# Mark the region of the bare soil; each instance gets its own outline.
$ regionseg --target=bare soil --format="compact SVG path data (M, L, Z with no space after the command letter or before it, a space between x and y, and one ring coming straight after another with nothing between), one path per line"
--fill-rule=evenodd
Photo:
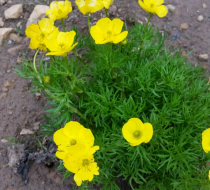
M37 122L44 123L44 111L48 108L47 101L43 95L37 96L30 91L31 86L31 82L20 78L14 73L13 68L20 64L17 62L24 57L31 60L35 51L28 48L29 42L25 35L26 22L35 5L40 4L50 4L51 1L41 0L13 0L0 7L0 15L5 23L4 27L11 27L15 29L15 33L19 35L23 39L18 43L13 41L8 38L0 48L0 91L5 86L5 82L9 81L8 91L2 96L2 92L0 92L0 182L0 190L44 190L73 189L74 183L71 179L65 180L62 184L62 174L56 171L56 164L50 167L45 164L37 164L33 162L29 163L28 183L25 185L20 175L14 173L14 169L8 166L9 159L8 156L8 150L11 150L12 145L4 140L4 137L14 138L15 142L19 144L24 144L26 150L41 151L36 138L39 138L41 142L43 139L37 132L32 135L20 135L20 131L24 128L35 131L34 126ZM177 49L182 48L181 53L184 56L192 51L188 58L193 65L200 66L210 71L210 60L202 61L198 59L199 54L210 54L210 1L206 0L165 0L166 5L170 4L176 7L174 12L169 11L169 13L166 17L161 19L153 15L150 23L157 27L167 35L167 44L173 49ZM136 0L115 0L114 6L110 8L111 17L117 17L123 19L128 27L132 26L134 22L145 23L148 17L148 13L141 9ZM67 26L77 25L82 33L88 33L87 18L79 12L73 1L71 0L74 9L67 20ZM13 5L20 3L25 4L22 18L13 20L5 20L4 15L4 11ZM91 24L95 24L97 20L105 16L104 11L99 12L91 15ZM23 45L19 50L12 54L8 53L8 49L19 45ZM179 27L184 23L188 23L188 29L184 30ZM196 19L199 15L203 15L204 20L200 22ZM22 28L16 27L20 21ZM207 4L207 8L203 8L203 4ZM178 38L172 41L172 38Z

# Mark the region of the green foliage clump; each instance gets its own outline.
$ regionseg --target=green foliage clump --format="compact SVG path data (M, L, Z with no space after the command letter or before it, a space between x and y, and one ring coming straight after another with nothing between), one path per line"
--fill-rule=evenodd
M208 174L209 167L205 163L209 161L209 154L204 153L201 143L202 132L210 125L210 96L208 82L203 70L199 67L194 67L187 62L186 58L179 55L180 51L170 52L167 48L163 48L164 38L159 32L149 27L142 43L141 38L145 27L141 25L135 25L130 31L127 45L115 44L96 45L90 37L81 36L78 32L75 40L79 41L77 52L82 51L82 57L69 58L67 63L64 59L53 56L49 64L41 60L39 64L38 73L34 70L32 63L25 61L22 68L17 68L16 72L23 78L30 78L35 87L33 91L44 91L52 108L46 111L51 115L47 119L48 123L42 126L42 132L50 136L65 123L72 120L72 116L77 116L82 125L91 129L95 137L95 144L100 146L100 150L94 155L100 169L100 175L94 177L93 184L102 184L102 189L116 190L120 188L121 184L128 185L127 189L143 190L150 189L158 189L163 190L174 189L181 190L210 189ZM154 133L153 137L149 143L133 147L122 137L122 126L131 118L139 118L144 122L148 122L153 125ZM50 77L50 83L43 82L45 75ZM140 50L139 46L140 43L144 44Z

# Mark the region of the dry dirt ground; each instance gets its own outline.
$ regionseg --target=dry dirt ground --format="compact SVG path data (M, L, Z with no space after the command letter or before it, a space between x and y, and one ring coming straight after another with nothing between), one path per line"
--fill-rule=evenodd
M8 0L8 2L0 7L0 17L2 17L4 22L4 27L13 27L13 33L20 35L20 42L14 41L7 37L0 49L0 190L45 190L72 189L74 182L71 180L66 180L62 183L62 175L56 171L56 166L48 167L44 164L36 164L32 162L29 164L28 183L25 185L20 175L14 173L13 168L8 167L9 158L8 151L12 149L10 142L5 140L4 137L14 138L15 142L25 144L25 149L40 149L36 140L39 136L38 133L31 135L20 135L20 131L24 128L34 131L38 130L36 125L44 123L43 115L47 105L44 95L33 95L30 90L31 84L29 80L22 79L14 73L13 68L20 64L22 56L28 59L32 58L34 51L28 48L29 41L24 34L26 23L35 5L40 4L45 4L49 5L51 1L43 0ZM188 58L192 64L206 68L210 71L210 63L208 59L204 61L197 58L201 54L210 54L210 0L165 0L166 5L170 4L174 6L175 10L170 12L166 17L161 19L154 15L151 19L151 24L157 27L167 35L167 43L174 49L182 48L181 55L185 55L190 52L193 51ZM136 0L115 0L114 6L110 9L113 17L117 17L125 20L127 25L130 26L135 22L141 22L145 23L149 14L140 8ZM67 24L69 26L74 24L78 26L81 32L87 33L88 29L86 19L78 10L72 0L71 1L74 7L74 11L70 15ZM4 11L13 5L20 3L24 5L23 13L21 18L12 20L5 20L4 15ZM93 24L100 18L104 16L104 13L100 12L95 14L91 15L91 23ZM8 49L21 45L20 50L8 51ZM197 18L200 14L204 17L203 21L198 21ZM186 29L182 29L181 26L184 22Z

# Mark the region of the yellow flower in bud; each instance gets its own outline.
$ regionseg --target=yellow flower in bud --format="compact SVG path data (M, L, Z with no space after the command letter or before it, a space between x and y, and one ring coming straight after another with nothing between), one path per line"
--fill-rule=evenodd
M96 162L94 162L94 158L93 154L98 150L99 150L99 146L89 147L79 144L75 146L70 148L72 150L69 150L66 154L64 160L63 158L64 166L67 170L68 170L73 173L75 173L74 177L75 183L76 181L77 186L81 186L82 182L83 181L87 180L91 182L94 176L95 175L99 175L99 171L98 173L99 168Z
M46 51L46 48L45 43L47 39L54 35L58 32L58 27L57 29L54 25L54 23L52 20L45 18L44 18L37 23L39 24L32 24L28 26L25 32L27 37L31 39L29 47L32 49L36 49L38 48L43 51Z
M94 143L94 137L90 129L85 128L79 123L75 121L71 121L67 123L64 128L62 128L56 131L53 136L53 139L56 145L58 145L58 149L56 153L56 156L61 159L63 159L65 155L68 150L68 148L74 146L78 144L82 144L87 146L88 147L92 147Z
M165 3L164 2L164 0L139 0L138 2L139 4L145 11L150 12L154 14L156 14L160 17L165 17L167 15L168 11L167 7L161 4Z
M64 19L68 18L68 14L72 11L72 6L70 1L66 0L64 1L53 1L50 5L50 10L49 8L46 12L46 15L53 20L53 21L63 19L64 17Z
M50 77L48 76L44 76L44 81L45 83L49 83L50 81Z
M123 45L127 45L128 41L129 40L125 39L121 42L122 44Z
M75 2L79 9L83 14L92 13L94 13L102 9L103 7L104 9L104 3L103 5L102 0L76 0Z
M112 20L112 21L108 18L102 18L95 24L97 25L92 26L90 30L91 35L95 41L96 44L104 44L110 42L115 44L120 42L124 40L126 37L128 33L128 31L121 32L124 22L117 18Z
M69 52L79 43L76 43L73 45L75 35L76 35L75 31L72 31L68 32L58 32L57 35L55 35L50 38L46 41L46 47L51 51L45 55L56 55L66 57L68 52Z
M136 118L132 118L123 126L122 131L124 138L129 142L131 146L136 146L141 144L142 143L148 143L151 139L153 135L153 128L151 124L149 123L142 123L142 121L140 119Z
M207 154L210 150L210 128L206 129L204 132L203 130L202 137L202 145L203 149Z

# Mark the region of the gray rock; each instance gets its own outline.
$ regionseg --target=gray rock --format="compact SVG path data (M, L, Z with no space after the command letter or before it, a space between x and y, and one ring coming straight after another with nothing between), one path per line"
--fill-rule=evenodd
M3 27L4 25L3 19L0 17L0 27Z
M20 133L20 135L30 135L34 134L34 131L32 131L29 129L22 129Z
M201 15L199 15L197 18L198 21L200 22L205 18Z
M4 39L5 40L6 39L8 35L12 32L13 28L0 28L0 45L2 45Z
M12 40L19 43L20 42L22 41L22 37L21 37L14 33L11 33L9 37L10 39L11 40Z
M23 9L23 4L17 4L10 7L10 8L4 11L4 15L6 19L16 19L20 17L21 15L22 17Z
M175 6L169 4L169 5L166 6L168 9L169 10L172 12L174 12L176 8Z
M18 45L18 46L8 49L8 51L7 52L11 55L16 56L20 50L25 46L21 45Z
M199 60L203 61L207 61L208 59L208 54L200 54L199 56Z
M8 159L9 159L8 165L13 168L14 167L20 162L18 161L22 158L24 151L24 147L25 149L24 145L13 145L7 148L7 150Z
M35 23L36 25L38 21L46 16L46 11L51 7L44 5L36 5L27 22L26 26L27 28L30 24Z
M6 4L7 2L7 0L0 0L0 6Z

